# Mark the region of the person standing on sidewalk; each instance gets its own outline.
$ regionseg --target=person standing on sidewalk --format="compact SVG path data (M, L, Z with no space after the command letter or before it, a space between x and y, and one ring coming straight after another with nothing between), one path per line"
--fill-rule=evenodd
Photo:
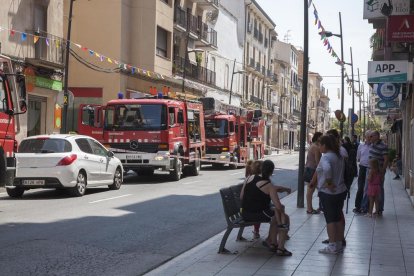
M313 195L316 187L316 185L310 185L317 166L319 163L321 156L319 146L319 139L323 134L320 132L316 132L312 138L312 143L308 151L307 158L305 166L304 181L306 185L307 182L308 187L306 196L307 208L307 214L319 214L321 211L313 209L312 202Z
M365 183L366 179L367 171L369 164L369 157L370 141L370 137L371 131L367 130L365 134L365 143L359 145L357 152L357 159L359 163L358 184L358 188L357 193L355 199L355 207L353 210L354 213L359 214L361 213L362 199L363 199Z
M324 254L336 254L343 251L343 230L343 214L342 210L344 205L344 199L347 193L347 189L345 185L344 176L345 162L343 157L341 156L339 143L335 137L330 135L324 135L320 141L320 148L322 156L316 170L317 176L319 196L324 209L324 214L327 225L327 232L329 240L328 246L318 251Z
M368 178L368 187L367 194L369 198L369 210L367 215L365 215L372 218L374 205L375 205L376 214L378 214L381 189L381 182L383 182L383 176L381 172L380 173L379 163L377 159L370 159L369 162L370 167L370 171L367 180Z
M379 163L380 173L382 174L381 191L381 198L378 211L378 215L381 215L384 209L384 182L386 170L388 166L388 148L386 144L380 139L380 133L377 131L373 131L370 136L371 140L371 146L369 152L369 159L377 159Z

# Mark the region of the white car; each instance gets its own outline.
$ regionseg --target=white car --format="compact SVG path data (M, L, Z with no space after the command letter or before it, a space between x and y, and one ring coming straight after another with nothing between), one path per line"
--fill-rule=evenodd
M121 161L96 140L88 136L59 134L43 135L29 137L21 141L16 158L16 176L14 180L13 186L6 186L7 194L12 197L21 197L25 190L37 188L46 188L69 189L74 196L83 196L87 187L108 185L109 189L115 190L120 189L123 179L123 169Z

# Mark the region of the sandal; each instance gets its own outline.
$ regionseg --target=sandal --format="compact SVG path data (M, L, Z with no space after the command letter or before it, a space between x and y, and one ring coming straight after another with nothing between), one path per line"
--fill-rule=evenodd
M313 209L312 211L306 211L307 214L320 214L320 212L317 212L319 211Z
M287 249L283 249L277 248L276 251L276 255L279 256L292 256L292 252L288 251Z

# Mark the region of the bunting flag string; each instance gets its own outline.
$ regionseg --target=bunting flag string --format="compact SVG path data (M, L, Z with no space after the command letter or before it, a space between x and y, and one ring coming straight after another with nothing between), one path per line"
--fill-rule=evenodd
M142 69L136 66L131 65L127 63L108 57L99 53L94 50L74 42L70 41L69 42L72 46L75 46L84 52L88 53L92 57L96 57L99 61L117 65L118 68L125 71L130 71L131 75L137 74L144 75L150 77L155 77L159 79L166 79L163 75L158 73ZM40 43L38 42L43 41L48 47L53 47L59 48L64 46L68 42L65 39L58 37L51 36L51 37L39 35L39 32L34 34L29 33L7 28L0 26L0 32L7 31L10 37L16 37L15 35L18 34L22 43L26 43L29 41L28 38L35 44ZM17 40L19 39L17 35Z
M315 19L314 24L317 25L318 32L320 36L320 39L328 52L330 53L331 57L335 58L336 59L336 63L344 67L345 63L345 62L340 59L330 43L329 39L326 35L325 33L325 29L320 19L319 14L313 1L309 0L309 9L312 4L313 10L314 8L313 12ZM346 69L344 68L345 73L344 74L347 80L348 85L350 85L350 81L349 80L347 72L346 74Z

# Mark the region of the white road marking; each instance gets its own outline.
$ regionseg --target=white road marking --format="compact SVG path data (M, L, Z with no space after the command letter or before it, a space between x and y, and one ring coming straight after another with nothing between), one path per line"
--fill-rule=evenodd
M108 201L109 200L121 198L133 195L131 194L125 194L127 195L123 195L115 197L108 198L94 201L88 203L96 203L104 201Z
M187 185L200 182L202 181L190 181L192 182L187 182L181 184L186 185Z
M234 175L241 174L244 172L242 171L243 172L238 172L230 174L230 175Z

